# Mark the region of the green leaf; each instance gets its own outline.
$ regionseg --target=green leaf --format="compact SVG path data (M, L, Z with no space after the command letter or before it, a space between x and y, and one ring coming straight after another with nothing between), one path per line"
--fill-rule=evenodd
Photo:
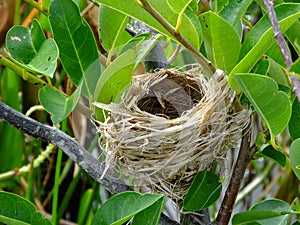
M79 210L78 215L77 223L79 224L90 224L91 222L92 220L92 207L90 207L90 203L94 200L92 199L94 191L91 187L90 189L86 190L80 200ZM85 221L87 212L88 212L89 215L87 220L86 220ZM89 223L86 221L90 221L90 223Z
M300 181L300 140L299 138L295 140L294 140L291 145L290 150L290 159L292 168L295 174Z
M269 64L269 69L267 75L272 78L272 79L276 81L276 83L287 86L289 86L290 81L288 76L287 76L285 72L280 65L273 60L274 59L268 58Z
M68 98L60 92L48 86L44 87L39 90L39 100L45 109L45 110L51 114L51 119L54 125L55 125L60 122L68 116L74 109L79 99L81 90L82 83L80 83L80 84L71 96Z
M210 0L210 5L211 9L215 12L219 12L228 4L229 0L212 0L211 2Z
M243 1L237 0L230 0L226 6L220 11L220 16L230 23L234 28L242 19L246 11L250 5L253 1L254 0L247 0Z
M97 224L106 225L121 225L128 220L143 210L153 205L159 200L161 204L162 199L164 198L163 195L157 194L142 194L135 192L123 192L112 197L101 206L96 212L95 216L93 220L92 225L99 225Z
M37 211L36 207L29 201L15 194L7 192L1 192L0 190L0 222L11 225L24 225L28 224L33 225L50 225L52 224L49 219L45 218L41 213Z
M277 43L275 43L266 51L265 55L273 60L279 65L283 67L285 67L285 63L279 47ZM286 46L288 49L290 48L286 45Z
M57 61L59 53L58 52L58 48L54 40L52 39L47 39L41 46L36 56L31 60L27 66L28 70L39 74L43 74L47 75L52 78L57 66Z
M286 158L285 154L275 149L274 149L272 145L270 145L266 146L266 147L262 149L261 153L266 156L270 158L280 165L281 167L285 167L286 162Z
M35 49L37 50L41 48L41 47L45 40L46 42L46 37L42 29L40 24L39 23L35 18L32 22L31 27L31 35L33 44Z
M236 64L238 60L239 55L241 46L240 40L238 35L234 28L225 20L213 12L212 11L201 14L199 17L203 32L203 37L204 41L205 49L208 59L212 61L215 66L229 73Z
M60 51L60 58L63 66L73 82L78 85L83 76L90 65L91 65L96 61L98 61L99 71L100 73L100 62L98 54L98 50L96 42L92 31L90 27L86 21L81 18L78 6L71 0L54 0L51 4L49 9L50 15L49 19L50 23L53 33L54 38L57 44ZM101 75L96 73L94 76L98 77Z
M296 139L300 138L300 105L297 98L295 98L293 102L292 108L292 112L290 120L288 126L289 132L292 140L296 140Z
M278 217L289 213L280 213L272 211L264 210L250 210L252 211L242 212L244 213L239 213L233 216L232 223L232 225L246 224L247 223L253 222L270 219L271 218ZM262 224L260 223L259 223L260 225ZM277 223L275 224L277 225Z
M238 74L234 76L239 86L249 100L253 105L256 110L266 123L270 131L272 146L276 147L275 141L275 137L284 130L288 123L291 113L291 105L289 101L288 97L283 91L278 91L278 87L275 81L269 77L260 75L252 74Z
M116 101L130 83L135 64L136 58L136 52L133 50L129 50L121 55L106 68L103 72L96 86L95 95L95 101L98 102L108 104L111 102ZM102 109L95 108L95 118L100 121L104 120Z
M95 2L98 2L123 13L138 20L142 22L165 35L175 39L162 25L147 12L132 0L113 0L115 1L107 0L95 0ZM195 27L195 21L197 20L197 16L194 14L187 16L186 13L183 17L182 23L180 31L185 38L194 46L198 49L200 48L201 38L201 34L199 31L200 27ZM172 11L166 0L151 0L147 1L162 15L162 17L174 27L176 26L178 14Z
M123 45L130 40L131 36L126 31L126 26L129 21L129 17L113 9L101 4L99 7L99 35L103 48L107 51L118 47Z
M200 210L208 207L214 203L219 197L221 193L222 189L222 185L219 179L219 177L212 172L208 171L200 171L194 179L184 199L183 205L184 209L189 210Z
M270 62L264 58L263 58L259 61L258 61L252 70L252 73L257 74L263 75L267 75L268 70L269 72Z
M247 36L242 46L239 63L234 67L229 76L228 82L231 88L236 89L238 88L235 80L232 75L238 73L246 73L250 71L256 63L267 50L276 42L270 22L267 13L252 29ZM276 14L280 25L281 30L284 34L300 16L300 4L294 3L284 3L275 7Z
M136 60L135 67L134 66L135 70L139 65L145 58L157 43L161 37L161 35L156 35L150 39L143 41L137 44L138 52Z
M281 200L275 199L269 199L260 202L254 205L250 210L245 212L239 213L233 216L232 223L234 225L243 224L253 222L258 222L258 224L263 225L272 225L276 224L281 225L285 225L287 222L288 216L293 213L294 213L291 209L289 204Z
M300 72L300 57L291 65L290 69L290 73L291 72L295 73L290 75L293 75L298 76L299 78L300 74L299 76Z
M7 123L1 123L0 128L1 137L0 140L0 155L6 157L0 157L0 173L6 172L15 168L22 167L22 161L23 153L22 149L24 148L24 138L21 132ZM17 74L15 74L11 69L6 68L1 76L0 87L2 89L0 94L2 98L1 101L19 111L21 111L21 104L19 100L19 87L20 79Z
M6 41L5 41L7 49L12 56L13 57L21 63L27 64L34 58L37 53L38 49L35 49L32 39L31 34L31 30L28 28L23 26L17 25L18 26L13 26L8 32L6 36Z
M56 69L58 56L58 47L53 39L46 39L44 34L41 28L39 23L34 19L32 24L31 29L21 26L15 26L11 28L6 37L6 44L8 51L8 56L17 64L26 70L34 73L46 75L52 78L54 73Z
M132 225L142 225L140 224L154 225L158 224L159 219L161 214L164 207L164 198L161 198L158 200L153 204L147 208L140 212L135 215L133 220Z
M294 48L298 55L300 55L300 39L299 41L300 33L300 22L298 21L297 21L285 32L286 36L291 44Z
M174 12L178 14L185 8L188 6L196 13L198 13L198 7L197 0L175 0L177 1L171 0L167 0L167 2L170 7L173 11Z

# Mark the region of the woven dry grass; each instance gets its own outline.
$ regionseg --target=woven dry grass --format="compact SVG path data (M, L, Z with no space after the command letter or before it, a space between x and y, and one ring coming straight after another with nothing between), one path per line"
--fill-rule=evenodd
M222 162L228 149L237 147L242 130L248 122L249 116L248 110L236 110L232 105L236 93L227 86L227 77L219 70L210 79L201 74L201 68L194 64L190 70L184 72L185 68L165 69L152 73L133 77L131 86L123 97L120 103L112 103L108 105L97 103L95 105L109 112L105 122L99 124L98 128L101 135L100 145L102 146L107 167L114 168L124 178L133 182L134 186L165 194L176 201L182 200L186 193L194 177L199 171L207 169L216 161Z

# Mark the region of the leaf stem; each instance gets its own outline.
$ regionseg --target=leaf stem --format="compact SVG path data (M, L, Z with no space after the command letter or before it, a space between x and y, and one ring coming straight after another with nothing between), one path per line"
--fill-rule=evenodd
M288 50L282 33L280 29L280 28L274 7L274 0L262 0L262 1L266 8L274 32L274 36L280 49L282 55L286 66L286 70L289 71L290 68L293 63L291 56ZM293 87L293 91L297 97L299 103L300 101L300 86L299 82L298 77L293 75L289 75Z
M29 172L31 165L31 163L30 163L26 165L25 165L19 169L15 169L4 173L0 174L0 181L9 179L22 174L27 173ZM40 165L42 163L47 159L52 152L54 148L54 145L50 144L49 144L46 149L45 151L41 152L41 154L34 160L33 164L33 168L38 168Z
M190 43L181 33L177 33L174 27L167 21L151 6L147 0L139 0L141 7L143 8L157 20L171 35L173 35L176 40L184 46L184 47L192 52L194 56L197 61L203 68L206 73L211 76L215 73L216 69L214 65L208 60Z
M12 70L23 79L31 83L36 85L37 84L44 86L48 83L28 72L19 66L12 62L8 59L6 58L2 55L0 55L0 64L1 64L7 67Z
M25 0L25 2L26 2L30 5L35 8L41 13L42 13L47 16L48 16L48 12L45 10L43 8L39 3L33 0Z

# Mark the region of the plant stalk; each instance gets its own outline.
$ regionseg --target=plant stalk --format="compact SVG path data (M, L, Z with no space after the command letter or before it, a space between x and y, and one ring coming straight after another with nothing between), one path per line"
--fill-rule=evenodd
M238 192L247 167L256 151L256 146L254 146L250 148L250 137L249 126L244 130L245 132L243 136L241 145L237 159L233 170L233 174L232 175L223 200L217 216L216 223L218 225L225 225L229 223Z
M262 1L265 6L274 32L274 36L280 49L282 55L285 63L287 72L288 72L290 68L293 63L291 56L288 50L282 33L280 29L280 28L274 7L274 0L262 0ZM297 97L298 101L299 103L300 101L300 86L299 82L298 77L293 75L289 75L293 89L294 92Z
M139 0L140 4L139 5L143 8L157 20L169 33L173 35L173 37L187 49L191 52L192 52L194 56L197 61L203 68L206 73L211 76L215 73L216 69L214 65L201 54L180 32L177 33L174 27L167 21L151 6L147 0Z

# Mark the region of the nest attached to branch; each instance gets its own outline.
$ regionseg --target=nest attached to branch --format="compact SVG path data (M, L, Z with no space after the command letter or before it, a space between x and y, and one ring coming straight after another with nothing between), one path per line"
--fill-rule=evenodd
M134 76L128 91L124 94L120 103L112 103L108 105L97 103L95 105L109 112L105 122L99 124L98 130L101 134L100 144L105 155L106 168L113 168L122 177L133 182L134 186L164 194L176 201L182 200L191 184L194 177L199 171L207 169L216 161L222 162L227 150L238 147L241 132L248 122L249 118L249 110L234 110L233 103L236 93L227 86L227 77L219 70L210 78L204 76L201 72L201 68L193 64L191 69L184 71L185 68L167 69L162 69L153 73Z

